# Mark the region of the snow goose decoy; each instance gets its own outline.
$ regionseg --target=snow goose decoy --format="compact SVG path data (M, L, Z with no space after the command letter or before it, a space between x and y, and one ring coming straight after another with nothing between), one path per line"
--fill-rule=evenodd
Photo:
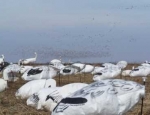
M96 66L92 72L90 73L92 74L96 74L101 72L102 70L110 68L110 69L114 68L118 68L119 67L111 63L105 63L100 66Z
M4 65L4 55L2 53L0 60L0 64Z
M21 59L20 61L19 59L18 64L12 64L14 63L9 64L5 69L4 67L3 74L3 79L9 81L17 81L18 77L17 78L16 74L20 73L20 68L21 70L20 63Z
M139 66L136 68L133 67L132 71L130 73L130 77L142 77L143 81L143 84L146 85L146 79L148 76L149 74L150 76L150 67L148 66ZM142 98L142 102L141 111L141 115L142 115L143 111L143 104L144 98Z
M136 68L133 67L133 68L130 73L130 77L147 77L150 73L150 67L146 66L139 66Z
M69 75L77 74L80 71L80 68L76 66L70 65L64 67L63 69L60 70L60 75L63 75L64 76L68 75L68 82L69 82ZM60 77L59 77L60 78ZM60 80L60 79L59 80Z
M36 62L37 57L37 53L35 51L35 57L34 58L30 58L22 60L21 63L22 64L28 64Z
M60 60L58 59L54 59L50 61L50 65L60 70L63 69L65 67L62 63L60 58ZM60 71L59 72L59 86L60 84Z
M23 80L28 80L26 81L41 79L48 79L53 78L58 74L59 70L59 69L56 68L49 65L47 66L40 66L34 67L30 69L29 69L21 76Z
M77 62L78 63L73 63L72 65L80 68L80 72L81 71L86 67L86 64L84 64Z
M150 62L146 61L145 62L141 64L141 66L145 66L150 67Z
M55 59L54 59L50 61L50 65L55 67L59 69L63 69L65 66L62 64L61 60Z
M85 76L86 73L92 73L90 72L94 71L95 67L91 65L87 64L86 64L84 69L83 69L79 72L84 74L84 83L86 79Z
M67 65L69 66L66 66L62 69L60 70L60 74L64 75L68 75L77 74L80 70L80 68L76 66L71 65Z
M124 68L125 69L127 67L128 63L125 61L120 61L116 64L120 69L121 67L122 72ZM122 73L120 76L121 80L122 78Z
M129 81L120 80L114 79L116 80L104 80L96 82L93 83L77 91L71 95L67 97L62 99L53 110L52 115L122 115L124 114L137 104L141 97L143 97L145 93L145 87L135 82Z
M49 111L53 111L52 110L57 104L58 103L62 100L61 99L66 97L72 94L76 91L79 90L84 87L88 85L87 84L81 83L73 83L60 87L50 88L46 88L42 89L38 92L29 97L27 101L27 105L30 106L34 107L38 110L42 110L45 109Z
M130 75L131 70L123 70L121 74L121 76L122 76L126 79L127 76L131 76Z
M106 68L103 66L98 67L100 66L96 66L92 72L91 73L91 74L95 74L100 72L102 70Z
M66 67L61 63L61 60L55 59L53 59L50 63L50 65L60 70L63 69ZM60 85L60 71L59 72L59 87Z
M73 63L72 65L80 68L80 71L78 72L79 74L81 70L82 71L86 66L87 65L79 62L76 63ZM81 75L80 77L80 83L81 81Z
M116 65L122 69L125 69L127 67L128 63L125 61L119 61Z
M121 69L117 68L106 68L102 70L98 73L97 73L93 76L93 80L96 81L107 79L111 79L116 77L120 75L121 73Z
M116 67L116 65L111 63L104 63L104 65L103 63L101 67L109 68L114 67Z
M126 61L119 61L116 65L111 63L105 63L101 65L104 66L105 68L118 68L118 69L121 69L122 72L122 69L124 69L127 66L127 62ZM121 75L121 74L120 74ZM121 76L120 77L121 77Z
M94 69L95 67L91 65L86 64L84 69L81 70L80 73L91 73Z
M4 91L7 87L8 89L7 82L7 81L1 78L0 79L0 92Z
M5 68L10 64L8 62L4 62L4 64L0 64L0 72L1 74L4 68Z
M57 59L54 59L50 61L50 63L55 65L56 64L61 63L61 60Z
M28 70L34 67L32 66L21 65L20 73L23 74Z
M26 99L32 95L33 94L44 88L47 88L56 87L56 81L54 79L50 79L46 80L47 79L44 79L40 80L36 80L30 81L28 82L18 89L15 95L17 99L21 98L22 99Z
M130 74L131 70L123 70L122 72L122 76L127 77L125 76L130 76Z

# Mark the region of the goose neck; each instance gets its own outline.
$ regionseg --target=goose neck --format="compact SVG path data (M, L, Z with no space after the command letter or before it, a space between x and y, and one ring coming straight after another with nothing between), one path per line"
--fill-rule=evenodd
M50 111L54 111L52 110L56 107L57 103L51 103L50 110Z

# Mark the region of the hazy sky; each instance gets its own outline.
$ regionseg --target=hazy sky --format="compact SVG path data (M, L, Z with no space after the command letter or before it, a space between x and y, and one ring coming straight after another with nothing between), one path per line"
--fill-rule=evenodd
M146 60L150 60L150 0L0 0L0 55L4 53L6 61L17 62L21 58L23 59L33 57L35 50L38 54L37 62L48 62L52 59L61 57L65 62L71 59L72 61L93 62L112 62L122 60L126 60L130 62L142 62Z

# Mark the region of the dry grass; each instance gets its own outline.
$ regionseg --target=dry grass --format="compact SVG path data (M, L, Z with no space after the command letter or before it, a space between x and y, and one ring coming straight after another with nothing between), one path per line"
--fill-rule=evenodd
M42 111L38 111L33 108L27 106L26 104L26 100L17 100L15 97L15 93L19 87L20 88L23 84L27 83L26 82L20 79L18 81L13 83L14 82L9 82L8 84L9 88L5 91L0 93L0 115L50 115L50 112ZM78 82L82 82L91 83L92 81L92 75L88 74L82 74L78 75L66 76L61 76L60 85L64 85L69 83ZM144 102L144 114L142 115L150 115L150 78L147 79L146 88L146 96ZM140 101L134 108L127 113L125 114L128 115L140 115L141 103ZM140 78L135 78L125 77L127 78L123 78L123 79L135 81L141 83L142 83L142 79ZM133 65L135 66L138 64L130 64L127 68L127 69L131 69ZM59 87L59 76L58 76L55 78L56 80ZM0 76L1 78L1 74ZM120 78L119 76L118 78Z

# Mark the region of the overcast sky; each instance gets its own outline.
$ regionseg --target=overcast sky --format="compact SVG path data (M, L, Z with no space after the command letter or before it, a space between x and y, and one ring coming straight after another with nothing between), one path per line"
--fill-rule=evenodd
M146 60L150 60L150 0L0 0L0 55L3 54L5 55L5 60L11 62L16 62L20 59L34 57L35 50L38 54L37 62L48 62L52 59L61 57L65 62L71 59L71 61L94 62L115 62L121 60L125 60L129 62L142 62Z

